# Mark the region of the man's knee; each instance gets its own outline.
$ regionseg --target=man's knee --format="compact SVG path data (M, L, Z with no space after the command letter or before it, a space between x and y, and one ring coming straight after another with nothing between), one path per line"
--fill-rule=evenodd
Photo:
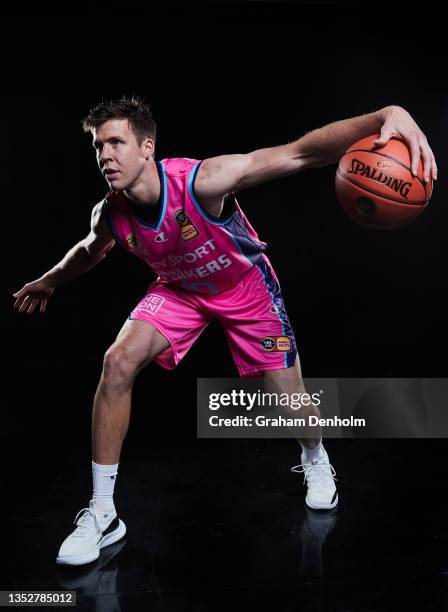
M111 346L105 354L103 364L103 378L105 383L114 385L127 384L131 383L137 374L149 361L146 357L139 354L124 344L116 343Z

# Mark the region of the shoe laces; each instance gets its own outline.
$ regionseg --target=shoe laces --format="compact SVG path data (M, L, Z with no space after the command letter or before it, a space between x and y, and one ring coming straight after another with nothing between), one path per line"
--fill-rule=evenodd
M296 473L304 473L304 478L303 482L308 481L308 483L321 479L323 477L330 478L333 480L338 480L335 478L336 472L332 465L324 459L320 459L317 463L305 463L294 466L289 470ZM330 471L327 469L330 468Z
M73 533L74 537L81 537L87 533L92 531L92 521L91 516L93 519L93 525L95 525L99 533L102 534L102 530L97 517L94 511L89 507L80 510L77 514L75 519L74 524L77 525L76 533ZM78 522L78 518L82 513L81 517Z

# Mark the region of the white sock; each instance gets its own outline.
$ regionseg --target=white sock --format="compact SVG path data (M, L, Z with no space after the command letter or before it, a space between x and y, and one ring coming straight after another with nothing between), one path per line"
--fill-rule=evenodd
M114 488L118 469L118 463L112 465L98 464L92 461L93 493L92 500L95 510L113 512L115 512L115 507L113 499Z
M321 438L316 447L312 448L308 448L300 444L302 448L302 461L306 463L312 463L312 461L316 459L318 460L324 457L324 449L322 444L322 440Z

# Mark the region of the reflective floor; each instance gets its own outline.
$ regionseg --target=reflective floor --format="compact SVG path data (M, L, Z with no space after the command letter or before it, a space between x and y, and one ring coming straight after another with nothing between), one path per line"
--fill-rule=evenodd
M197 611L246 610L307 611L448 610L448 513L443 499L447 484L443 440L345 440L328 440L325 444L337 473L340 504L333 512L317 512L306 509L301 476L288 471L299 460L294 440L197 440L186 446L164 442L133 454L129 449L123 458L116 487L116 507L128 530L125 539L102 550L99 560L83 567L71 569L55 565L56 550L70 530L77 511L87 505L90 493L89 463L60 463L50 468L45 455L22 465L18 448L11 452L11 471L2 477L6 496L3 525L7 525L0 587L4 590L76 590L78 610L95 610L99 612L127 612L137 610Z

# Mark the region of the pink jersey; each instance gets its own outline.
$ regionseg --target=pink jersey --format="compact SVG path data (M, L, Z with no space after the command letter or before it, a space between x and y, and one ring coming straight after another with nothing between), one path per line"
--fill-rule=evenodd
M268 245L261 241L235 200L232 214L222 220L210 215L203 209L194 192L194 183L201 161L187 158L172 158L156 161L161 185L158 219L152 224L138 216L138 210L122 192L109 192L104 201L110 226L115 238L120 245L146 262L156 273L161 281L178 285L185 289L200 293L214 294L224 291L233 285L255 265L262 265L262 255Z

